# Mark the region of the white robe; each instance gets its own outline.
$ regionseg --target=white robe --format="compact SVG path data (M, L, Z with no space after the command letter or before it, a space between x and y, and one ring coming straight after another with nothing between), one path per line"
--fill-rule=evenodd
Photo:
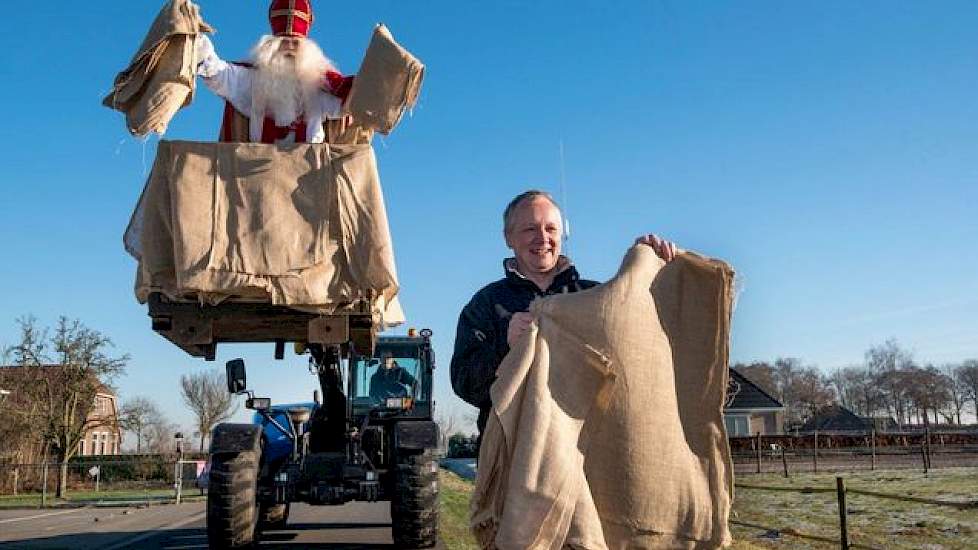
M216 94L231 103L234 108L250 118L249 135L252 142L261 142L263 126L266 113L254 113L252 99L253 78L255 69L226 62L211 51L206 53L197 68L197 74L201 76L206 86ZM318 94L314 104L305 106L304 120L306 124L305 143L323 143L326 137L323 125L327 119L337 119L342 117L342 99L322 89ZM289 133L286 138L276 141L276 143L295 143L294 133Z

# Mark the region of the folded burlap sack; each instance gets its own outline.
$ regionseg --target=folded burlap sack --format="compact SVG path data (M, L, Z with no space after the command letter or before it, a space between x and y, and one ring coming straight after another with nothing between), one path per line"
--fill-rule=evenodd
M361 66L355 78L351 92L345 104L346 111L352 114L357 123L386 135L390 133L400 120L405 110L414 106L421 88L425 66L415 57L396 42L387 28L379 24L375 30Z
M127 127L131 133L137 136L144 136L151 132L163 134L176 111L192 102L195 86L195 61L194 54L197 35L202 32L213 32L212 28L202 20L198 6L187 0L172 0L166 3L155 19L148 33L127 67L116 76L112 90L103 101L103 105L125 113Z
M515 346L502 362L491 390L493 407L482 442L476 487L471 503L472 529L483 549L556 549L717 548L731 543L728 522L732 493L732 470L722 417L727 371L733 272L727 264L686 252L667 265L645 244L630 249L617 276L609 282L586 291L537 299L530 308L537 321L528 337Z

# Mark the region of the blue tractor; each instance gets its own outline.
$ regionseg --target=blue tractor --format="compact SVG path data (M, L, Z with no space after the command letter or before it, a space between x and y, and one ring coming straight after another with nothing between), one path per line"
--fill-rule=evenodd
M354 349L298 343L297 351L309 354L309 370L318 378L322 391L315 391L313 402L271 405L270 399L257 397L247 387L244 361L239 359L227 362L228 388L232 393L247 395L246 406L255 411L253 424L221 423L212 435L207 514L208 535L212 546L237 547L254 545L263 531L285 527L292 501L320 505L338 505L352 500L390 501L393 538L398 548L422 548L436 545L438 516L437 504L438 488L436 453L439 429L433 420L432 373L435 365L430 329L415 335L377 338L373 354L357 355Z

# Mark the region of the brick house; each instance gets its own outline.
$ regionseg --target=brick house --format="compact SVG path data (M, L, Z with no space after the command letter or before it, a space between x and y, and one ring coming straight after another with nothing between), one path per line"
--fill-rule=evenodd
M117 398L114 394L109 392L106 387L95 395L95 403L89 415L89 420L93 421L94 427L88 429L79 443L77 456L106 455L120 455L122 440L122 433L118 420Z
M122 432L118 420L117 398L109 388L101 384L94 397L94 402L85 422L90 425L79 444L76 456L105 455L121 454ZM52 365L29 369L21 367L0 365L0 386L9 393L0 397L0 408L15 407L22 410L30 409L32 405L28 396L30 392L24 390L39 382L30 376L46 378L55 385L59 376L58 366ZM38 462L44 453L44 447L31 429L29 422L22 421L16 423L10 422L0 431L5 443L1 459L14 462Z

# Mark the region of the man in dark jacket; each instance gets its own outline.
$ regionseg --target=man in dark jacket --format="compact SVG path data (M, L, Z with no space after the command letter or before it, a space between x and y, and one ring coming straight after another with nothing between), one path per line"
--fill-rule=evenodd
M450 371L453 389L460 398L479 409L477 424L481 438L491 407L489 388L495 379L496 370L514 342L526 333L532 321L528 305L538 297L582 290L595 286L598 282L581 279L572 262L560 253L563 225L559 208L550 194L532 189L515 197L504 211L504 238L516 257L504 260L504 278L485 286L476 293L460 314ZM654 235L643 235L636 241L653 247L661 258L670 262L677 253L675 245Z

